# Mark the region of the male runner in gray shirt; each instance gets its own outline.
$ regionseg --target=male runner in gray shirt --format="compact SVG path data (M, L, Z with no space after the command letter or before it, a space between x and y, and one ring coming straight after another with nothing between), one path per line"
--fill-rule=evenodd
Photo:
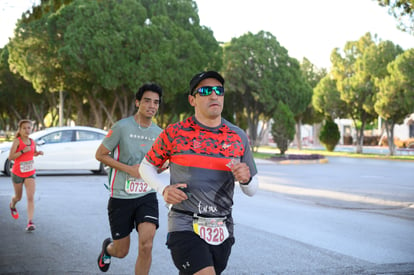
M135 115L121 120L114 124L96 152L96 159L111 167L108 177L110 196L108 204L108 213L112 237L104 240L98 259L98 266L101 271L107 272L111 261L111 256L122 258L128 254L130 243L130 234L134 228L138 231L139 251L135 266L135 274L149 274L152 258L152 242L159 224L158 202L155 191L142 179L138 171L139 166L145 155L150 148L162 129L153 123L152 119L158 110L162 95L162 88L155 84L149 83L141 86L136 94L135 104L138 109Z

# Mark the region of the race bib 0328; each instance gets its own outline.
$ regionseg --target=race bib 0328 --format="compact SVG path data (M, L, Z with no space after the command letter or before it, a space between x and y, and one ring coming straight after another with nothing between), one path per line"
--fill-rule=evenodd
M214 217L209 218L203 217L197 217L199 216L193 218L193 228L194 232L200 236L204 240L208 243L212 245L218 245L222 243L229 237L229 233L225 222L226 218L224 217Z

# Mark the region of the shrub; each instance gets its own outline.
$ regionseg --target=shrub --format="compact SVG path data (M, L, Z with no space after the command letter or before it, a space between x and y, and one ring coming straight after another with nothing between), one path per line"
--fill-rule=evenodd
M410 138L405 140L401 140L398 138L394 138L394 143L397 149L398 148L414 148L414 138ZM388 137L384 137L382 140L381 146L388 146Z
M294 116L288 106L279 101L275 112L273 115L273 123L271 129L271 133L276 144L278 149L280 150L281 155L284 155L288 148L289 143L293 140L295 132L295 123Z
M406 146L405 141L403 140L397 139L399 138L394 138L394 144L396 148L405 148Z
M411 139L406 140L406 148L414 148L414 138L409 138Z
M320 140L327 150L332 152L335 148L340 138L340 134L339 129L336 123L330 118L325 121L325 122L321 130L319 137Z

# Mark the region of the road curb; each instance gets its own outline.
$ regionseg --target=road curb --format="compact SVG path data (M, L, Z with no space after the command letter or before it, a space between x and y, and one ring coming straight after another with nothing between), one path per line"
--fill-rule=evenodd
M326 158L322 159L314 160L287 160L279 161L276 163L283 164L316 164L320 163L321 164L328 163L328 159Z

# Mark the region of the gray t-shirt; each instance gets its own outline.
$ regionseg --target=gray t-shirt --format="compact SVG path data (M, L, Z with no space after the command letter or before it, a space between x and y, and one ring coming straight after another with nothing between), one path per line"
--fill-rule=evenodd
M161 132L161 128L153 123L147 128L140 127L136 122L133 116L131 116L120 120L114 124L104 139L102 143L107 149L111 151L111 156L119 162L129 165L140 164L148 150L150 149L153 143ZM142 179L134 179L124 172L111 168L108 175L110 196L116 198L128 199L141 197L151 192L155 192L154 190L144 183Z

